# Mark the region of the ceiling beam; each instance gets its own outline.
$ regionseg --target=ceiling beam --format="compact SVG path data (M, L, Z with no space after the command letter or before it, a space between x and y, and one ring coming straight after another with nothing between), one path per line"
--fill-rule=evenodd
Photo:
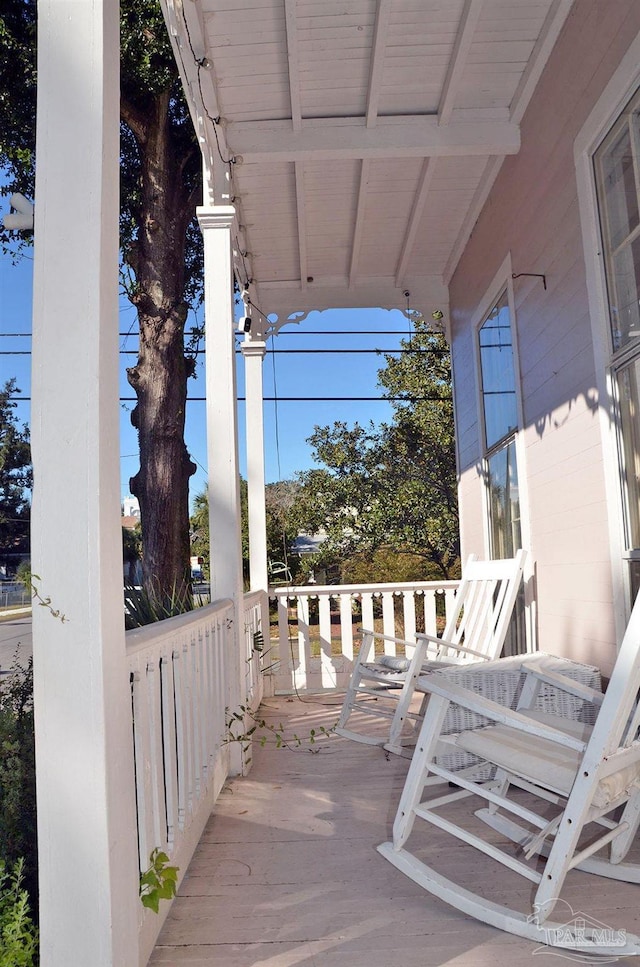
M435 158L424 160L408 226L396 271L395 284L399 287L403 284L419 225L426 203L429 190L437 162Z
M285 20L289 83L292 127L295 132L300 131L302 122L301 113L298 43L298 37L296 19L296 0L285 0Z
M383 73L388 24L391 6L391 0L378 0L373 39L366 116L366 127L373 127L377 124L378 104Z
M503 163L504 156L488 157L485 167L464 219L456 240L443 272L443 279L448 285L465 248L475 224L478 219Z
M308 271L307 234L307 227L304 184L303 164L299 163L294 164L295 174L298 244L301 288L305 289L307 285Z
M478 21L482 10L483 0L466 0L442 91L438 113L438 124L447 125L450 120L462 75L464 71Z
M365 118L318 118L303 120L301 132L292 132L290 120L229 122L226 127L227 141L239 163L315 160L409 157L516 154L520 147L520 127L508 121L454 121L446 126L440 126L435 115L379 118L375 128L367 128Z
M333 308L367 308L406 309L406 299L401 288L396 287L393 279L376 277L369 279L360 278L355 286L349 288L347 278L329 279L323 284L314 283L301 291L299 279L256 283L256 302L267 316L276 315L279 319L273 324L276 329L288 322L300 322L309 311ZM448 290L439 276L421 276L407 279L405 285L411 292L411 307L421 313L429 313L434 306L440 307L446 314L448 310Z
M353 286L356 279L364 228L364 216L369 174L369 161L364 159L361 163L360 181L356 212L355 226L351 250L351 258L349 278L349 287Z
M554 0L548 12L511 104L510 116L513 121L519 124L522 118L561 30L573 4L574 0Z

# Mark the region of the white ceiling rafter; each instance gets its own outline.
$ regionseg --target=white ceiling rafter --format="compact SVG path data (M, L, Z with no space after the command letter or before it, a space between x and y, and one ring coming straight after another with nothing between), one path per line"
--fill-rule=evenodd
M203 156L205 180L205 203L229 204L230 198L229 165L227 161L232 155L228 147L222 126L214 122L220 115L214 73L212 65L205 67L198 63L205 57L207 50L206 31L201 4L188 4L188 11L183 4L174 0L165 0L165 18L176 61L183 85L188 92L187 102Z
M554 0L549 10L517 89L512 100L510 111L511 120L516 124L520 123L549 56L573 4L574 0Z
M293 130L297 132L301 130L302 122L300 89L298 36L296 18L296 0L285 0L285 17L286 39L291 110L291 121Z
M412 306L428 294L424 309L447 302L443 284L449 281L505 157L520 150L520 122L573 2L568 0L301 0L161 0L205 159L205 204L227 204L236 196L238 249L252 252L239 261L239 273L259 272L263 282L251 287L262 310L288 318L292 311L343 305L404 305L402 290L410 289Z
M533 50L512 101L510 111L511 121L519 125L560 32L575 0L553 0L544 21ZM504 154L493 157L489 157L461 228L443 271L443 280L449 284L476 222L481 212L504 161Z
M380 117L375 128L367 128L363 118L316 118L308 122L303 120L301 132L292 132L290 120L236 122L228 124L228 140L235 154L246 162L265 163L278 161L380 158L509 154L516 154L520 146L520 133L518 125L503 121L455 121L446 126L439 126L436 115Z
M356 281L359 261L364 229L365 209L370 163L367 159L363 159L361 163L359 187L354 230L352 245L349 279L349 288L353 287Z
M295 163L295 173L296 198L298 243L300 274L300 285L302 289L306 289L309 271L308 266L307 237L307 227L303 163Z
M467 213L443 271L443 280L448 285L464 249L487 198L504 160L504 156L488 157L479 183L468 209Z
M372 47L370 72L368 89L366 115L366 127L375 127L377 120L378 104L384 69L384 58L387 40L387 35L391 5L391 0L378 0Z
M456 99L460 82L467 60L475 32L481 13L484 0L466 0L444 83L438 113L438 123L445 126L450 122Z
M437 161L434 157L424 161L422 167L409 221L396 271L395 283L399 287L403 287L406 274L419 226L426 204L430 186L435 170Z

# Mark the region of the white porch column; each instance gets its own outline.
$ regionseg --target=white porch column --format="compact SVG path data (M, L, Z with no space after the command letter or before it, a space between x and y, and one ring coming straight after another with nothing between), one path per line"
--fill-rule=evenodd
M207 429L211 591L211 599L232 598L236 615L232 651L226 658L228 697L228 708L236 711L244 701L243 686L245 672L240 655L243 609L243 594L240 497L237 429L232 250L232 226L236 210L230 206L198 207L197 213L204 241ZM241 772L240 748L233 743L230 750L232 771Z
M32 396L32 449L35 480L32 519L32 567L39 593L51 605L33 608L40 897L41 967L68 967L73 964L95 967L137 967L139 902L130 686L125 657L120 509L118 335L119 5L103 0L81 3L64 0L38 0L38 93Z
M264 443L263 394L263 362L266 351L266 343L261 340L250 340L244 342L241 348L245 367L247 468L250 586L252 591L268 589L265 491Z

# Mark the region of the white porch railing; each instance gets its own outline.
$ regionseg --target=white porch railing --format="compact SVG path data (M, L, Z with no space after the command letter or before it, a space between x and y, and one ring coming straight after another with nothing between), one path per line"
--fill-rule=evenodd
M256 591L244 594L244 632L245 692L247 705L256 710L263 696L264 680L261 670L266 650L269 646L269 622L268 595L263 591Z
M379 627L387 634L412 640L417 629L435 633L443 621L458 581L409 584L281 588L272 592L278 603L279 640L270 639L267 595L262 591L245 594L237 635L232 601L225 600L126 634L132 700L139 858L140 872L148 868L151 851L159 846L184 874L228 773L232 762L226 720L229 694L240 694L241 705L256 710L264 691L345 687L357 645L355 630L359 624ZM140 965L146 965L170 905L163 900L159 916L140 906ZM228 680L234 647L240 649L240 682L237 690Z
M220 601L180 616L127 633L127 650L132 702L139 866L141 873L148 868L150 852L159 846L184 874L229 771L231 758L227 727L228 668L234 665L229 659L233 647L240 647L243 675L240 684L241 704L257 709L263 693L259 644L268 620L267 597L263 591L244 596L242 620L237 638L233 631L234 612L231 600ZM146 965L170 905L162 901L159 916L140 905L140 965Z
M277 600L278 624L278 637L271 641L270 659L274 693L287 693L296 689L315 690L347 687L358 642L353 639L358 626L380 630L386 635L414 642L416 630L434 634L443 627L459 581L388 584L288 587L270 588L270 597ZM386 653L395 654L394 642L384 642Z

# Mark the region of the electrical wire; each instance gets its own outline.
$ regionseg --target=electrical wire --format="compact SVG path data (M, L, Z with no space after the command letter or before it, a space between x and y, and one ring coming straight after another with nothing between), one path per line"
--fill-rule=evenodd
M233 180L232 167L234 162L234 158L225 159L222 153L217 131L217 127L220 122L220 117L213 118L209 112L205 101L201 83L200 73L203 68L203 62L204 58L198 58L194 49L191 37L190 30L183 5L180 5L181 12L189 47L197 69L197 79L201 102L205 114L212 124L218 153L222 162L229 167L229 172L231 180ZM181 55L181 59L184 69L184 61Z
M436 402L451 403L451 397L428 395L426 396L401 396L387 397L375 396L366 397L343 396L321 397L297 396L286 397L278 396L263 396L263 402L393 402L415 403L420 402ZM29 402L33 399L29 396L11 395L6 399L19 402ZM187 402L207 402L207 396L187 396ZM137 402L137 397L118 397L121 403ZM246 396L239 396L235 398L239 402L246 402Z

